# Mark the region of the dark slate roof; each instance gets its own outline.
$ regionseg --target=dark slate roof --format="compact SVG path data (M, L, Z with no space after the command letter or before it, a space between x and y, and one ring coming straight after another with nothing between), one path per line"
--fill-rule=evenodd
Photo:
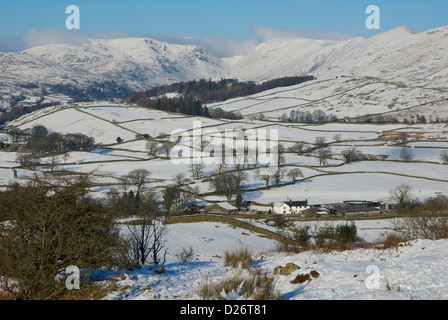
M289 207L293 207L308 206L308 201L289 201L285 202Z

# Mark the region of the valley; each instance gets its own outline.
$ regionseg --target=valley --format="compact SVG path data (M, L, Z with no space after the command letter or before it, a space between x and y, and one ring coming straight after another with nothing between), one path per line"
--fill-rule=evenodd
M132 201L153 201L158 215L150 225L166 227L164 263L147 263L124 270L108 269L95 271L96 282L107 289L101 300L200 300L213 295L205 290L209 282L218 283L242 274L249 278L262 270L275 279L276 298L288 300L315 299L447 299L444 271L448 259L446 236L401 238L400 221L426 210L445 221L448 190L448 86L446 69L448 30L446 26L418 34L408 27L400 27L368 39L358 38L342 41L275 39L260 44L253 53L243 56L219 58L199 46L174 45L144 38L93 40L79 46L58 44L32 48L20 53L0 53L0 106L6 111L13 107L28 107L45 98L54 103L7 121L0 129L0 187L3 192L27 183L77 176L89 178L88 195L100 209L113 202L118 229L126 236L132 235L132 225L144 225L147 221L137 213L147 208L128 204ZM250 81L259 84L286 76L313 76L308 81L224 100L201 103L212 114L238 115L234 117L208 116L147 108L140 99L129 103L128 94L166 102L183 97L180 89L157 96L145 97L143 91L163 85L192 80L215 81ZM348 222L355 224L357 233L348 246L317 246L321 230L330 230ZM251 268L232 268L226 259L228 250L249 249ZM306 202L306 210L293 214L271 214L276 206L294 202ZM221 294L223 299L245 299L241 287ZM288 274L277 274L278 267L292 263L300 267ZM381 274L372 289L369 270L374 265ZM187 260L180 258L188 247L193 247ZM445 203L445 207L425 207L430 203ZM262 161L267 154L276 164ZM350 203L365 203L361 207L346 205ZM375 203L375 207L367 209L366 203ZM300 282L300 276L307 276L308 281Z

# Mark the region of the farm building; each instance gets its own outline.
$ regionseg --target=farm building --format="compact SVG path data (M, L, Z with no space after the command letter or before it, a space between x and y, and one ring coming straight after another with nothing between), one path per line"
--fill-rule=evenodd
M307 200L303 201L289 201L277 203L273 205L273 213L278 214L299 214L306 210L310 209L310 207Z
M328 213L326 214L349 215L361 215L374 214L378 214L382 212L381 207L381 203L377 202L365 201L345 201L342 203L326 204L320 206L320 210L321 214Z
M207 206L205 209L207 213L222 213L229 214L238 213L238 208L237 208L230 204L226 202L219 202L221 203L217 203Z

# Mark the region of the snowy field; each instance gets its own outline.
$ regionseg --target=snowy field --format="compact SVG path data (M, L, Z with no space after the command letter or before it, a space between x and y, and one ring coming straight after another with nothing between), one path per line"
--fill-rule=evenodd
M193 121L200 121L203 128L216 129L215 136L229 129L277 129L280 142L288 147L299 141L311 146L317 137L325 137L334 155L321 168L315 154L285 153L284 170L299 168L303 175L294 183L285 175L278 185L265 189L254 168L246 168L247 177L243 198L261 206L291 198L298 201L307 199L310 204L321 204L355 200L390 201L390 189L405 183L413 188L412 196L421 200L448 192L448 166L441 161L440 153L448 148L448 130L445 124L392 124L382 125L340 124L308 125L277 123L247 119L233 121L186 117L129 106L93 104L83 104L78 106L58 107L39 110L33 115L27 115L11 123L23 130L37 124L45 125L51 132L70 133L83 133L95 138L97 147L90 152L69 152L69 157L58 156L55 171L91 173L97 185L92 189L94 196L101 197L112 189L122 190L120 178L135 169L145 169L151 172L150 183L145 187L159 190L174 183L173 176L180 173L185 174L190 187L195 187L202 196L195 199L203 202L226 201L225 197L211 194L210 183L205 179L215 173L217 165L213 163L205 164L201 178L192 179L189 163L177 164L160 154L157 158L149 155L146 146L147 140L137 137L146 133L155 138L162 133L168 134L174 129L183 129L188 135L180 142L188 148L192 140ZM169 224L166 241L167 257L164 274L156 274L151 266L128 272L117 280L118 289L109 293L105 299L124 299L137 300L160 299L166 300L201 299L198 291L207 279L217 281L229 278L236 272L223 263L224 251L247 246L254 254L254 266L272 274L275 267L292 262L302 267L289 276L275 275L275 287L286 300L317 299L402 299L407 300L448 299L448 279L445 275L448 253L446 240L435 241L417 240L395 249L358 249L341 252L324 253L311 251L298 254L284 254L275 251L277 242L252 232L222 223ZM49 170L48 165L38 167L34 170L20 168L16 152L0 152L0 185L4 187L13 182L24 182L36 173ZM358 235L368 242L375 242L379 237L392 231L390 220L358 220ZM345 165L339 152L354 145L364 154L380 160L360 161ZM401 146L388 138L403 131L410 134L406 145L413 155L411 162L400 159ZM294 93L297 99L317 99L314 95L296 92L294 88L283 92L269 92L254 98L262 99ZM187 263L180 263L175 255L190 244L194 250L194 260ZM308 283L290 284L296 275L316 270L320 275ZM366 270L377 270L374 286L370 283L373 275ZM328 86L323 93L330 95L335 94ZM212 160L204 150L202 160ZM1 140L8 143L8 137L2 134ZM256 110L254 106L247 106L246 111ZM117 137L121 137L124 141L117 144ZM48 157L42 159L43 163L50 161Z
M313 112L319 109L323 111L328 115L333 114L340 119L347 117L356 117L368 114L374 115L379 114L395 114L410 109L417 108L421 105L430 106L439 98L446 99L448 94L437 89L425 88L415 84L405 85L401 82L394 83L393 81L383 82L378 79L370 78L333 77L328 79L312 81L286 88L277 88L247 97L234 99L208 105L211 109L219 107L226 111L240 111L243 116L263 114L268 117L278 118L285 112L288 116L291 111L300 110ZM420 113L428 117L435 115L427 108L422 108Z
M275 278L275 288L286 300L448 300L448 278L444 275L448 261L447 240L432 241L426 240L412 241L401 247L383 250L377 249L357 249L340 252L336 251L327 253L309 251L296 254L277 253L273 249L276 243L246 230L236 229L222 223L193 223L169 225L166 245L168 252L164 274L156 274L150 265L127 273L116 281L118 289L107 295L106 300L201 300L199 290L207 281L216 282L231 278L237 273L244 274L245 271L239 271L226 266L222 258L225 250L232 250L243 247L251 249L254 257L253 268L267 272ZM390 222L386 220L370 220L368 221L356 221L359 235L372 240L377 239L381 234L390 232ZM185 263L179 262L174 255L189 244L193 246L195 256L193 261ZM301 268L288 275L274 275L274 268L293 262ZM298 274L307 274L313 270L319 273L319 278L300 284L290 284ZM236 292L232 299L241 299Z
M210 185L203 180L214 173L217 167L215 159L209 158L208 150L216 147L216 137L222 137L225 143L233 140L224 139L227 133L242 129L252 129L244 134L249 137L263 130L270 136L270 132L276 130L280 143L289 148L296 142L302 142L306 147L312 145L318 137L323 137L330 145L333 155L324 167L319 167L319 161L314 154L300 155L289 152L284 154L286 171L299 167L303 175L293 186L285 174L278 187L262 190L263 181L258 178L253 168L248 168L244 199L266 204L284 200L288 197L297 200L307 200L314 204L344 201L348 198L374 201L385 200L389 197L389 190L401 184L410 184L414 190L414 196L422 200L440 193L444 194L448 188L448 167L440 161L440 152L448 150L448 130L445 124L351 124L331 123L320 125L277 123L246 119L234 121L189 117L132 106L97 102L61 107L54 107L42 109L13 121L11 125L26 129L38 124L46 126L51 132L70 133L82 133L93 137L98 147L90 152L70 152L68 157L56 156L56 170L90 173L101 186L93 190L98 197L120 183L119 178L135 169L145 169L151 172L151 182L148 187L171 185L175 174L184 173L193 187L197 186L202 194L210 192ZM153 137L164 133L169 135L175 130L183 130L184 134L178 147L184 149L183 160L191 160L196 148L192 141L198 137L193 126L200 123L202 134L213 141L201 154L205 165L201 179L191 179L189 161L178 165L177 151L171 152L170 159L162 158L153 159L148 153L147 139L139 139L138 135L148 134ZM301 86L326 86L320 94L333 94L334 86L342 86L344 81L337 82L326 81L270 90L250 98L255 100L287 95L308 99L310 93ZM35 173L18 167L17 152L2 152L0 159L0 185L4 186L15 180L12 168L16 168L19 181ZM353 146L364 154L380 161L364 161L344 164L340 152ZM401 156L402 146L389 139L402 132L408 132L407 150L412 154L411 161L402 161ZM240 98L226 101L225 106L231 106L234 101L244 101L249 98ZM8 142L8 135L2 135L2 141ZM47 171L48 165L36 169ZM50 158L43 158L42 163L49 162ZM117 144L117 136L124 140Z

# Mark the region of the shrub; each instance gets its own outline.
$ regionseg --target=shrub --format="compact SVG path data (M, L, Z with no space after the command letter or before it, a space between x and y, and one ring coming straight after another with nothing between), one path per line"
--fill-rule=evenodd
M0 194L0 209L13 223L0 225L0 273L2 277L0 284L0 291L4 290L14 299L44 300L53 298L67 290L63 282L55 281L55 277L63 272L68 265L75 265L84 270L92 270L99 267L116 267L120 265L118 253L122 244L117 226L112 218L87 195L87 190L91 185L87 176L73 176L50 180L41 180L35 176L36 181L30 183L25 186L11 185L8 191ZM82 276L81 282L88 282L88 277Z
M408 241L408 239L404 236L397 233L389 233L376 241L377 243L381 245L383 249L393 248L398 246L401 243Z
M181 252L176 254L177 257L179 261L184 263L189 262L192 260L194 255L193 248L191 245L189 248L183 247Z
M354 222L350 223L351 224L346 223L345 225L341 224L336 226L337 227L332 226L316 227L316 230L314 231L315 247L320 248L333 248L346 249L352 244L358 240L357 232L357 228Z
M210 300L219 300L232 299L240 297L247 300L277 300L281 299L281 294L275 290L275 279L266 273L262 273L259 269L253 273L245 277L238 275L234 275L230 278L224 280L214 284L211 284L207 278L205 283L201 288L199 292L203 299Z
M353 243L357 241L358 237L357 236L357 228L354 222L350 224L340 225L336 226L335 232L336 234L336 239L337 243L343 246L345 246Z
M266 273L262 273L258 269L253 275L243 282L242 289L244 299L265 300L277 300L281 299L281 295L275 289L275 283L274 278L270 276Z
M297 241L300 246L306 248L310 246L310 240L312 236L311 237L310 231L309 233L310 227L308 226L303 226L296 229L294 229L294 240Z
M226 265L228 265L234 268L250 269L252 266L252 253L249 249L245 248L239 248L233 252L229 252L228 250L225 251L224 256Z
M430 214L428 215L415 215L404 218L399 219L394 221L394 228L400 231L403 236L408 239L429 239L433 240L446 239L448 238L448 216L439 216Z

